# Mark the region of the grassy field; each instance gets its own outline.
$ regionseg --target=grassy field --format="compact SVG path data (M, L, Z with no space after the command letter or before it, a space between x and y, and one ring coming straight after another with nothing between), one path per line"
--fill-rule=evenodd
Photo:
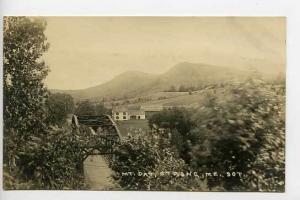
M197 106L202 105L203 101L208 93L213 93L214 90L210 89L203 89L205 90L195 91L190 95L188 93L184 93L180 95L174 96L169 96L168 98L159 100L153 100L142 103L128 104L131 105L153 105L169 107L180 106L195 107L199 107ZM217 95L222 95L223 89L218 89L216 92Z
M188 92L155 92L155 93L144 96L139 96L134 98L130 98L126 99L118 100L113 101L113 103L116 103L120 105L129 104L133 104L131 105L138 104L144 104L148 102L159 102L163 99L175 98L177 97L184 96L188 95ZM105 106L109 108L111 107L112 102L110 101L106 102L105 101ZM130 103L123 103L127 101Z
M129 135L135 135L141 133L146 132L150 129L148 125L148 120L128 120L126 121L118 121L116 122L121 133L122 137L126 137Z
M129 101L125 103L124 104L125 100L119 101L113 101L116 103L120 103L120 106L127 106L125 105L134 106L142 106L140 105L149 106L147 105L155 106L174 107L178 106L191 107L195 108L202 104L203 100L208 93L212 93L214 89L204 89L197 91L193 91L191 95L187 92L161 92L152 94L147 96L141 97L142 101L134 101L140 98L130 98L125 101ZM111 102L106 102L105 106L109 108L111 108ZM218 90L217 88L217 93L219 93L223 90L219 88Z

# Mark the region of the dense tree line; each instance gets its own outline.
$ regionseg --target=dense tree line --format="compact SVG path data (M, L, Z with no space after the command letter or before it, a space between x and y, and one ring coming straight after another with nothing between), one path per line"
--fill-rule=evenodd
M88 100L86 100L78 102L75 108L75 112L74 110L75 115L87 115L94 116L106 114L111 114L111 109L106 108L103 103L92 103L92 102Z
M163 91L168 92L187 92L191 93L191 92L204 89L220 87L224 87L225 82L224 84L223 82L217 83L202 83L202 82L197 85L188 86L184 85L180 85L177 87L173 85L172 85L167 89Z

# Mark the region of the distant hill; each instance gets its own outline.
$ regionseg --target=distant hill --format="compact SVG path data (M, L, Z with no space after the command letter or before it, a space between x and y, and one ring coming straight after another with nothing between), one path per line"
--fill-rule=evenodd
M237 69L212 65L203 64L191 63L184 62L176 65L168 71L159 77L160 82L164 82L166 86L174 85L176 86L180 85L193 86L203 84L221 82L234 79L243 79L249 75L249 71L244 71Z
M51 90L53 93L60 92L68 93L76 99L85 99L109 97L129 97L140 96L162 91L168 89L172 86L179 87L180 85L189 86L197 86L203 84L221 82L236 79L240 80L249 76L249 71L211 65L184 62L176 65L168 71L159 75L150 74L137 71L130 71L122 73L111 80L103 84L85 89L79 90Z

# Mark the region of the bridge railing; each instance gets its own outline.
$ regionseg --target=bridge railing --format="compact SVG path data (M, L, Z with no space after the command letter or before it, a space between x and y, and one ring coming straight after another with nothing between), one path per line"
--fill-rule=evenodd
M74 115L72 119L72 124L75 129L83 134L88 134L93 135L91 141L88 141L86 146L82 147L87 153L87 155L110 155L114 154L114 146L119 143L121 139L120 132L112 119L109 115L93 116L78 116Z

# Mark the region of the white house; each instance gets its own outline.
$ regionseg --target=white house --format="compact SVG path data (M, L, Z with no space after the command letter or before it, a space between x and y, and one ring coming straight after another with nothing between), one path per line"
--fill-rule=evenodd
M117 108L113 108L112 111L112 118L117 121L129 120L130 118L128 117L130 117L128 113L128 109L125 107L115 107Z
M122 106L124 107L116 107L112 109L112 118L116 121L121 121L133 119L142 120L146 119L145 118L145 111L139 108L135 107L128 107Z

